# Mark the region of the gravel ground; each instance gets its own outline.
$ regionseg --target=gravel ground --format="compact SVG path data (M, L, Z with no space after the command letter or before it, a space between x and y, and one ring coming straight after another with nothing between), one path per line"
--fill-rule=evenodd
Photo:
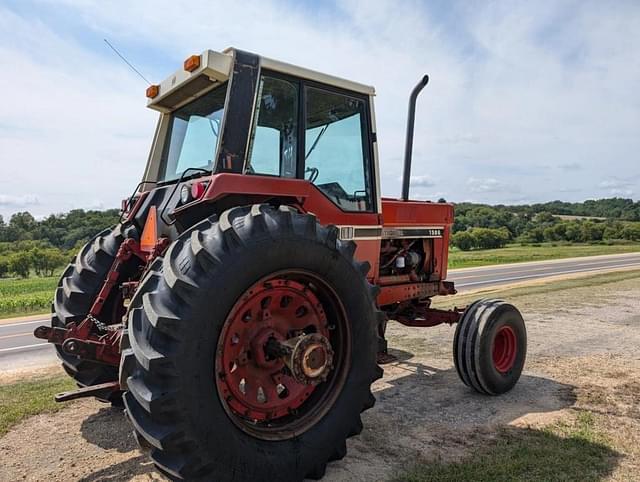
M505 425L524 428L541 427L570 416L578 408L601 414L599 424L619 453L610 475L611 480L633 480L640 477L640 355L640 277L597 287L581 288L520 297L512 301L523 311L528 328L529 354L523 378L513 391L501 397L480 396L469 390L459 381L451 360L451 343L454 327L442 326L426 330L406 328L394 323L389 325L389 340L399 361L385 367L385 377L373 386L378 403L363 416L365 429L360 436L349 440L347 458L329 465L325 480L338 481L384 480L396 476L399 471L418 460L459 460ZM137 448L123 413L92 400L69 403L69 408L55 415L39 415L21 423L0 440L0 480L104 481L119 480L164 480Z

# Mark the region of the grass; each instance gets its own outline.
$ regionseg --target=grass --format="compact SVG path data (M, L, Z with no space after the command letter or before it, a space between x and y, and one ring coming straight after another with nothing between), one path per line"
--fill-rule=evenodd
M4 435L12 427L24 419L31 416L46 412L51 413L63 408L64 404L56 403L53 398L56 393L74 389L75 385L67 375L56 375L46 378L42 377L0 385L0 436Z
M58 280L58 276L53 277L18 279L6 279L0 280L0 317L6 317L35 314L44 313L49 310Z
M598 431L594 417L591 412L582 411L570 422L561 422L540 430L507 427L500 430L493 441L478 443L478 448L472 456L459 462L452 463L434 462L423 462L417 464L394 479L399 482L462 481L544 481L554 480L577 481L599 480L611 473L621 455L612 447L612 443Z
M464 268L498 264L557 259L576 257L636 252L640 252L640 244L602 245L579 244L569 245L555 245L551 243L543 243L539 245L509 245L503 248L483 250L462 251L456 248L451 248L449 252L449 269Z

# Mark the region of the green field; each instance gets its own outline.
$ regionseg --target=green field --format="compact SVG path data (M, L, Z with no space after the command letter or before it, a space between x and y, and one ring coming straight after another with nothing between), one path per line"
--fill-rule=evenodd
M53 277L20 279L4 279L0 280L0 317L5 317L44 313L49 311L55 289L58 281L58 276Z
M451 248L449 255L449 269L483 266L498 264L535 261L587 256L640 252L640 243L633 244L595 245L588 244L556 245L549 243L543 243L539 245L509 245L503 248L483 250L462 251L456 248Z

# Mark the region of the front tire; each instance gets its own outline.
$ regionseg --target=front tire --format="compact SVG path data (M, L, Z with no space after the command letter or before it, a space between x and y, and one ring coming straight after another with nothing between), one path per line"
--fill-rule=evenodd
M374 288L365 281L369 265L353 260L355 245L337 240L337 228L320 226L313 215L300 214L285 206L278 209L265 205L228 209L220 218L207 220L197 225L170 246L162 262L145 276L131 304L128 332L133 356L124 399L128 415L138 433L152 448L150 456L159 469L173 478L195 480L278 480L293 481L322 477L328 461L342 458L346 452L346 439L362 430L360 414L376 402L369 385L383 373L376 363L377 329L381 316L374 303ZM276 400L270 413L260 409L250 388L261 348L252 347L242 364L251 367L241 379L246 388L239 395L234 367L224 356L238 354L227 345L244 342L243 320L252 327L257 313L245 307L275 304L272 315L259 321L285 339L287 313L296 313L295 302L313 313L316 299L320 310L310 318L311 332L327 336L337 357L326 381L302 390L292 384L284 367L283 400L291 399L291 411L282 412L283 404ZM298 321L291 321L293 336L304 330ZM259 362L271 366L273 359ZM271 393L265 386L262 396Z
M453 345L454 361L459 376L466 385L480 393L490 395L499 395L511 390L519 380L525 363L527 346L526 328L521 314L514 306L501 300L482 299L475 302L466 309L457 325Z

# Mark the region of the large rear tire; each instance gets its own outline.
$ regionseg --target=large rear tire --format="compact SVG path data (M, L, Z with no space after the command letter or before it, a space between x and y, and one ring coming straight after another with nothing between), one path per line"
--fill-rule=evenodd
M347 438L362 431L360 413L375 404L369 385L383 373L376 363L377 329L381 316L374 303L374 288L365 281L369 265L353 260L355 244L337 240L337 228L320 226L314 216L300 214L284 206L278 209L265 205L229 209L218 220L212 218L197 225L170 246L161 265L156 262L142 282L131 304L128 330L131 349L123 357L123 367L129 366L125 407L137 433L151 447L150 456L161 471L175 479L230 481L290 481L322 477L328 461L344 457ZM242 395L230 384L235 368L219 363L250 330L242 331L242 322L253 323L257 312L246 311L244 303L270 310L274 315L259 319L277 333L288 320L284 313L299 312L302 318L309 313L293 309L297 299L311 311L319 308L319 317L329 323L317 325L317 333L327 331L334 353L334 362L326 380L306 390L291 384L284 367L280 400L271 400L266 385L261 403L273 403L273 413L266 415L250 396L252 379L248 374ZM254 345L244 362L256 374L261 345ZM286 399L297 407L283 416L281 410ZM319 300L315 307L306 300ZM268 365L278 360L261 361Z
M72 263L67 266L60 279L54 297L52 308L51 325L55 327L63 327L72 322L80 322L85 318L102 286L120 245L125 237L122 226L118 225L112 229L105 230L97 235L82 248ZM60 346L56 345L57 354L66 373L76 381L81 387L99 384L117 380L118 376L117 367L91 362L63 352ZM106 390L95 396L100 400L121 405L121 391ZM105 305L104 312L108 313L113 306L113 295ZM105 320L104 323L110 324L119 320ZM133 234L133 228L129 228L128 233Z
M501 300L482 299L473 303L466 309L457 325L453 346L454 360L457 371L464 384L480 393L490 395L499 395L511 390L519 380L525 363L527 346L527 338L525 324L521 314L514 306Z

